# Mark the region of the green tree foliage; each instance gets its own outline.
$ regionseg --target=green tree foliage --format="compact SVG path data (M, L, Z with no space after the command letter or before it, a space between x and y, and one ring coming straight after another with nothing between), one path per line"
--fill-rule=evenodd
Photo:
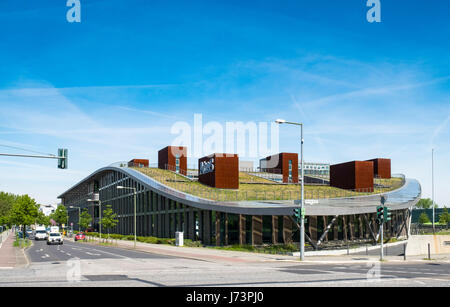
M433 202L431 199L427 198L428 199L421 199L416 205L417 208L425 209L429 209L432 208ZM436 203L435 203L434 207L436 208L438 207Z
M430 223L430 220L428 216L424 211L419 217L419 223L422 224Z
M36 224L40 225L44 225L46 226L50 225L50 217L45 215L42 211L39 211L37 216L36 219Z
M448 210L445 206L442 213L439 217L439 223L442 224L448 224L450 221L450 213L449 215Z
M50 218L54 220L58 225L67 224L67 210L65 206L60 204L55 211L55 212L50 215Z
M28 195L18 196L16 201L13 205L9 217L10 223L17 225L21 225L25 227L34 224L38 215L39 210L39 205L34 202L36 201L28 196Z
M103 210L101 223L102 221L102 227L106 227L108 231L108 239L109 237L110 229L116 226L118 222L117 215L117 214L113 212L111 205L107 205L105 210Z
M91 223L92 219L92 216L89 214L87 209L84 209L81 214L80 217L79 226L80 224L80 229L83 230L87 229Z
M4 225L5 224L11 226L11 224L9 218L10 213L13 206L16 201L18 196L17 196L13 194L2 192L0 192L0 225Z

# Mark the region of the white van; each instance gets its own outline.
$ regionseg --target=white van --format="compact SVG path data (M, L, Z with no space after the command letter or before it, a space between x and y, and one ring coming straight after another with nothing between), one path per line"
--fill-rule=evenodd
M36 241L41 240L47 240L48 236L46 229L44 226L40 226L36 227L35 235L35 239Z

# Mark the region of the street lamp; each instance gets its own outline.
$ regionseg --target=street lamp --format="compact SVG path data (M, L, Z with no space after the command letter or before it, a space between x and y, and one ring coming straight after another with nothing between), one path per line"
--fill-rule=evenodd
M303 136L303 123L301 123L289 122L283 119L278 119L274 121L278 124L289 124L299 126L301 127L301 190L300 213L300 217L301 215L300 222L301 220L300 227L300 260L304 262L304 253L305 237L304 220L304 216L303 212L304 208L304 168L303 149L303 145L304 141Z
M71 206L68 208L75 209L73 208L78 208L79 214L78 227L79 225L79 233L81 231L80 228L80 223L81 209L80 207Z
M137 235L136 232L136 200L137 192L136 188L132 187L117 186L117 189L126 189L133 190L134 192L134 248L136 248Z
M435 211L434 194L434 148L432 148L432 221L433 235L435 232Z
M98 200L92 199L87 199L88 202L94 202L98 201L99 205L99 228L100 240L102 237L102 207L100 197Z

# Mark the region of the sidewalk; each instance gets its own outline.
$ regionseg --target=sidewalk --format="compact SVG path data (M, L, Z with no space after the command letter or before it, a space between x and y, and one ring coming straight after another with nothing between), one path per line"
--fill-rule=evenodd
M379 261L379 256L352 255L326 256L311 256L305 257L305 262L300 262L299 257L295 256L244 252L220 250L220 249L192 247L180 247L168 245L136 242L136 250L146 252L171 256L200 260L215 262L236 263L252 263L274 261L289 261L308 264L315 263L363 263ZM134 241L127 241L117 240L117 247L127 249L134 249ZM431 255L432 261L450 261L450 255ZM402 256L388 256L384 259L388 262L405 262ZM426 261L427 255L421 256L411 256L407 257L407 261Z
M0 269L13 269L11 268L26 266L28 262L25 255L23 250L13 246L15 239L15 234L12 232L10 232L7 238L3 243L0 249Z

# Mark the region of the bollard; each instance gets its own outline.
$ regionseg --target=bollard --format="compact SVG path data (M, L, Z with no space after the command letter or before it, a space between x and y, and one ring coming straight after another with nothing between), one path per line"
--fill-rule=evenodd
M428 243L428 260L431 260L430 245L430 243Z
M366 257L368 254L368 247L366 243Z

